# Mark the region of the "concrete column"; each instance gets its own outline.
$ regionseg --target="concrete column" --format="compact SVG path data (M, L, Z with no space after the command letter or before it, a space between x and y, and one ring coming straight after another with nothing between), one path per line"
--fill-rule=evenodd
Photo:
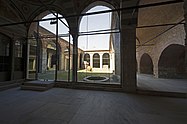
M135 92L136 90L136 35L137 17L138 13L137 10L133 9L129 9L127 10L121 11L121 41L120 45L121 49L121 79L122 87L125 91L130 92ZM122 9L123 7L125 8L129 6L133 6L137 5L137 0L132 0L130 1L122 1Z
M93 68L93 54L90 54L90 67Z
M103 55L104 54L99 54L100 56L100 69L104 68L103 67L103 57L102 59Z

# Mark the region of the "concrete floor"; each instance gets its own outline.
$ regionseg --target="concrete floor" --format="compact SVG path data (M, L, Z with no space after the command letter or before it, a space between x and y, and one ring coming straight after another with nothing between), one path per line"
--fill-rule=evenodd
M187 79L168 79L156 78L151 75L139 74L137 76L137 83L138 89L149 90L155 91L159 91L174 92L187 93Z
M122 93L110 92L98 91L78 90L72 89L54 88L50 90L44 92L28 91L21 90L17 88L12 89L0 92L0 124L186 124L187 120L187 99L173 98L163 97L149 96L137 95Z

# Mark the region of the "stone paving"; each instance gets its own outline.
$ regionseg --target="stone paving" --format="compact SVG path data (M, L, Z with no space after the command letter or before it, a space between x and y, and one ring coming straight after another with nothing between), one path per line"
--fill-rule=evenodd
M58 88L54 88L50 90L44 92L28 91L20 90L20 88L15 88L0 92L0 124L186 124L187 120L187 99L165 97L149 96L138 95L122 93L113 92L97 91L81 90Z
M147 90L158 91L175 92L187 93L187 79L168 79L156 78L151 75L138 74L137 77L137 85L139 89Z

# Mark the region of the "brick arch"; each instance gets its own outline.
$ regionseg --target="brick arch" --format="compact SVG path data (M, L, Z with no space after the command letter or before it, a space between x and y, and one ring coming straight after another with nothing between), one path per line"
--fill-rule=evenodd
M48 9L44 8L46 7L41 7L35 11L31 14L29 19L27 20L32 22L34 20L41 19L49 14L51 14L50 11L56 12L61 15L65 15L65 12L61 9L59 7L50 5ZM30 30L31 30L31 26L32 27L34 23L30 23L29 26L29 30ZM70 26L69 20L65 18L69 26ZM29 31L27 31L29 32L31 32Z
M144 53L141 58L140 61L140 73L149 74L153 74L153 62L149 54L145 53Z
M185 47L183 45L173 44L171 45L170 45L163 50L159 59L158 66L158 77L163 78L179 78L183 77L183 76L185 73Z
M36 19L41 19L49 14L52 14L47 10L44 11L40 13L36 16L35 17L33 20L35 19L38 20ZM29 35L33 33L34 30L36 30L37 23L31 23L29 28L28 33ZM61 45L58 45L60 49L62 49ZM68 21L66 20L68 24L69 25ZM57 12L59 11L53 10ZM59 13L57 14L61 14L61 15L63 14ZM51 9L51 11L52 11L52 10ZM38 10L38 12L39 12L39 11ZM60 43L59 42L59 44L60 44Z

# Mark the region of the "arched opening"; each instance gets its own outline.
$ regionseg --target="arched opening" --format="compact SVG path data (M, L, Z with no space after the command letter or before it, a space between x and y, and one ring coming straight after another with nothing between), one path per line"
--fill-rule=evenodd
M97 53L96 52L93 56L93 68L100 68L100 55Z
M89 69L85 68L84 70L78 70L78 77L79 81L83 81L84 76L89 76L102 75L110 78L109 79L108 82L119 82L120 80L120 41L119 24L120 26L118 14L117 12L110 12L106 13L96 14L83 16L79 18L79 29L78 48L80 49L85 53L86 53L90 54L89 67L88 65ZM114 9L114 7L110 4L106 2L100 1L96 1L86 7L82 12L83 13L89 13ZM108 53L109 54L104 54L104 53ZM113 81L113 77L115 78Z
M161 78L183 78L185 73L185 49L183 45L171 44L173 45L171 45L164 49L159 59L158 68L158 76Z
M84 66L84 69L87 69L90 65L90 56L87 52L84 56L84 64L83 62Z
M58 13L54 12L52 13L48 11L45 11L37 16L36 19L41 19L43 20L39 22L36 22L32 23L30 27L28 40L29 42L29 58L28 62L29 68L28 72L29 72L28 78L31 78L48 81L49 80L66 80L70 81L70 75L72 67L72 48L73 48L71 35L69 33L69 27L67 22L64 18L62 19L57 19L57 17L64 17ZM51 20L46 20L49 18L55 18Z
M103 63L103 68L105 69L109 69L110 67L110 57L109 53L104 53L102 57L103 61L102 59Z
M84 61L88 62L89 64L90 62L90 55L86 53L84 56Z
M140 63L140 73L147 74L153 74L153 63L151 58L148 54L144 53L141 58Z

